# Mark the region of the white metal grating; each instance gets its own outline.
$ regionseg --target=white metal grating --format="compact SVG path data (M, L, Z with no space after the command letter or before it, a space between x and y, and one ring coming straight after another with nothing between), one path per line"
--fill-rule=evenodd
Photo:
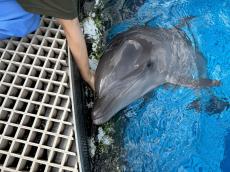
M73 120L71 112L70 91L69 84L67 60L66 43L63 31L60 26L56 23L54 19L42 16L40 28L34 34L30 34L26 37L22 38L11 38L10 40L0 41L0 171L50 171L59 172L78 171L78 158L74 139Z

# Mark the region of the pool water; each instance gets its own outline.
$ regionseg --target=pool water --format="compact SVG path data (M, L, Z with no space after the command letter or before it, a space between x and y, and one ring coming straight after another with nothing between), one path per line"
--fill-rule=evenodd
M133 103L116 115L111 121L115 126L115 133L113 137L114 143L110 148L110 154L103 158L103 163L100 167L101 171L105 171L109 169L112 171L153 172L172 172L176 171L181 172L230 172L230 72L230 0L207 0L203 1L199 0L104 0L105 6L104 12L107 20L107 41L111 40L117 34L124 31L133 26L138 25L146 25L150 27L162 27L169 28L178 23L185 17L190 16L196 16L190 23L190 29L186 25L182 28L191 39L193 34L199 49L207 60L207 70L209 78L221 81L221 85L217 87L195 90L183 87L168 85L161 86L151 92ZM109 168L113 159L117 162L116 166Z

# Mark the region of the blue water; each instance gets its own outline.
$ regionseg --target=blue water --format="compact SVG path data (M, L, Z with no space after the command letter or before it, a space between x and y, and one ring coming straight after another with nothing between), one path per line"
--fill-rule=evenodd
M120 157L122 163L120 168L124 171L141 172L172 172L176 171L181 172L230 172L230 111L229 107L230 97L230 0L224 0L147 0L136 3L135 0L130 0L129 6L126 5L127 10L131 11L128 16L123 16L119 20L113 21L112 27L108 29L108 39L109 39L135 25L147 25L150 27L165 27L169 28L178 23L183 18L189 16L196 16L190 23L191 29L186 26L182 28L190 38L193 33L199 49L207 60L207 65L208 77L212 79L216 79L221 81L221 86L199 90L195 90L183 87L169 85L159 87L147 95L131 104L119 114L124 124L122 128L118 132L122 133L123 140L120 140L122 151ZM201 107L197 110L193 105L195 101ZM131 9L135 9L133 13ZM118 8L123 6L121 4Z

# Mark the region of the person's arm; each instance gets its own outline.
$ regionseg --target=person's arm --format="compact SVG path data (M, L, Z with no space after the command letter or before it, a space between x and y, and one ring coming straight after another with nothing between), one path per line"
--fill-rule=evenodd
M95 80L94 75L90 70L89 67L88 54L84 36L82 33L80 26L79 20L77 18L72 20L58 19L58 21L63 27L66 37L68 44L73 55L74 59L77 64L80 71L82 77L90 86L93 90L95 89L94 84Z

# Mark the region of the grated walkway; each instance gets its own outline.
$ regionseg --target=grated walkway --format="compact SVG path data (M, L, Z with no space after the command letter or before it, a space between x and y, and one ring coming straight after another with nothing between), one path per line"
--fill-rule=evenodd
M63 31L59 25L52 18L42 17L40 27L34 34L30 34L26 37L22 38L12 38L9 40L0 41L0 171L34 171L46 172L50 171L59 172L67 172L78 171L79 160L75 143L72 112L71 108L69 80L68 73L68 64L66 48L66 43Z

